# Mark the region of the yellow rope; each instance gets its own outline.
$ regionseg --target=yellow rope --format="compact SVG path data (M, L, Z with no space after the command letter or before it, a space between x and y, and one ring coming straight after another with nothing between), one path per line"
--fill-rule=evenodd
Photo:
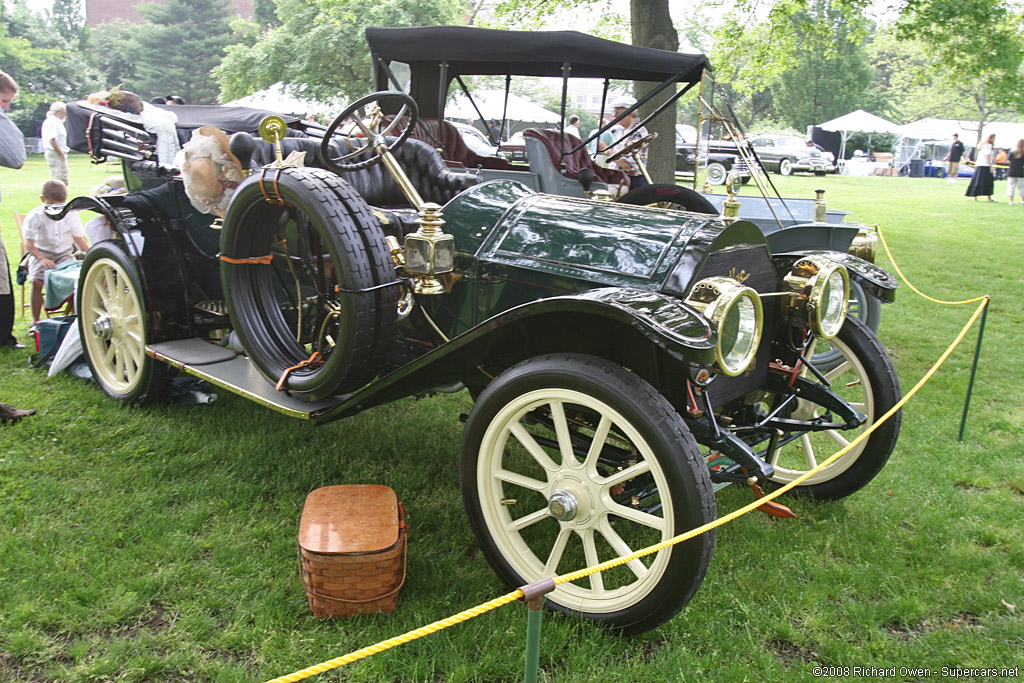
M655 553L714 529L750 512L790 490L832 463L863 441L904 406L931 378L961 342L989 302L986 296L973 301L982 301L970 319L948 348L910 391L906 393L900 401L850 443L811 470L806 472L787 484L741 508L700 527L683 533L661 543L636 551L630 555L616 558L594 566L554 578L555 585L576 581L595 573L616 567L647 555ZM345 655L267 682L272 683L293 683L361 659L463 622L523 597L523 592L518 589L501 597L420 628Z
M495 599L428 625L353 652L338 658L268 681L267 683L292 683L316 675L400 645L468 620L523 597L523 591L517 590Z
M887 255L895 270L912 290L927 300L944 305L957 305L981 302L975 312L951 344L918 382L894 406L847 445L813 468L782 487L720 518L655 545L634 552L575 572L558 576L553 579L555 585L577 581L598 572L614 568L689 540L747 514L791 490L837 460L866 439L905 405L931 378L960 344L990 301L988 295L962 301L952 302L935 299L923 293L907 280L893 258L880 226L875 226ZM420 628L311 667L271 680L266 683L292 683L333 669L461 623L523 597L523 592L518 589L501 597Z
M917 294L926 299L935 303L946 305L960 305L978 302L989 297L986 295L962 301L946 301L934 298L923 293L913 285L899 267L892 255L881 228L879 225L875 225L880 240L889 259L897 273L908 286Z

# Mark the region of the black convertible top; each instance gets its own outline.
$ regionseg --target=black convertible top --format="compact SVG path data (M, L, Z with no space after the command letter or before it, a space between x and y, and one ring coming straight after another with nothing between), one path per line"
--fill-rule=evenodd
M365 34L374 58L386 61L447 63L450 74L487 75L513 75L561 77L564 62L572 64L572 78L598 78L660 82L676 75L680 82L699 82L703 70L710 65L704 54L684 54L624 44L573 31L510 31L461 26L403 28L367 28Z

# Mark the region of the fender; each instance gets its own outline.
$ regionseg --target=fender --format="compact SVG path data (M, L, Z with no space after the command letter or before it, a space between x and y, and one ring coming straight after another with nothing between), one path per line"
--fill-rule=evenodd
M650 291L612 287L578 294L541 299L505 311L344 398L342 403L312 417L317 424L349 416L378 405L462 381L489 363L499 362L506 366L535 355L569 350L600 355L604 349L615 360L640 373L666 371L653 357L659 352L679 369L690 363L707 366L714 362L717 333L705 318L677 298ZM581 340L588 345L581 351Z
M847 252L859 231L859 226L827 223L804 223L770 231L766 231L766 238L770 248L774 254L794 253L800 250L814 249L833 250L841 252Z
M830 260L846 267L851 278L855 280L869 293L884 303L892 303L895 299L895 292L899 285L897 279L887 271L852 254L828 250L802 250L772 255L780 273L787 273L797 259L806 256L819 256Z

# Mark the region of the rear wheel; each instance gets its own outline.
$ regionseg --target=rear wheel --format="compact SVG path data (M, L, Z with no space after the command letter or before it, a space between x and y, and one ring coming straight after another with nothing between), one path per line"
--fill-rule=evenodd
M715 504L708 473L694 439L668 401L644 380L612 363L584 355L560 354L528 360L504 372L482 392L467 421L460 454L460 480L468 518L485 556L499 574L512 585L519 586L626 555L714 520ZM667 621L689 601L705 576L715 539L712 531L668 549L558 587L547 596L547 605L556 611L584 616L611 628L638 634Z
M300 399L314 400L360 387L374 377L396 331L399 290L383 233L364 200L339 176L317 168L265 169L249 177L238 189L227 212L222 237L222 281L233 325L250 358L264 376L276 383L288 371L283 387Z
M106 241L93 245L83 263L77 298L79 328L84 354L94 377L108 395L126 403L141 404L150 402L161 396L168 367L147 356L145 349L148 342L148 320L138 272L130 257L116 242Z
M707 165L706 170L706 176L708 184L717 185L721 185L725 183L727 175L727 172L725 168L721 163L714 162Z
M789 176L792 172L792 162L788 159L782 159L780 162L779 173L784 176Z

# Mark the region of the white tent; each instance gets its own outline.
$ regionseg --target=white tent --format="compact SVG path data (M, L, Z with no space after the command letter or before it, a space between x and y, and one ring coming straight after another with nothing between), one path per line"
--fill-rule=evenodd
M503 114L506 121L528 124L525 128L533 124L557 124L560 120L560 115L519 96L509 93L506 111L505 92L501 90L481 90L472 93L472 99L479 109L485 120L503 120ZM463 93L458 93L445 107L446 118L474 121L479 120L479 114Z
M294 87L278 82L269 87L233 101L222 103L226 106L239 106L265 109L283 114L293 114L301 117L309 113L320 115L331 115L342 111L343 107L339 102L324 103L297 96Z
M901 133L899 126L885 119L869 113L863 110L858 110L819 125L820 128L827 131L840 132L842 140L841 144L840 159L845 158L845 147L851 133L866 133L870 144L871 135L875 133L892 133L897 134Z

